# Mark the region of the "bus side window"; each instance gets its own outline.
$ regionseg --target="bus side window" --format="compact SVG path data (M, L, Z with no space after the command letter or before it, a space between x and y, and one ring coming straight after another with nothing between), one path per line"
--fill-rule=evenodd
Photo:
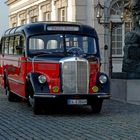
M2 54L2 47L3 37L0 42L0 54Z
M14 43L14 53L15 55L18 54L18 49L17 48L19 47L20 43L19 44L20 38L20 36L15 36Z
M19 55L23 54L23 50L25 46L25 41L23 36L15 36L14 45L14 53L15 55Z
M9 42L9 54L13 54L14 48L13 49L14 43L14 36L11 36Z
M6 37L4 43L5 41L4 46L4 54L8 54L9 50L9 37Z
M1 43L1 53L4 54L4 48L5 42L5 38L3 36Z

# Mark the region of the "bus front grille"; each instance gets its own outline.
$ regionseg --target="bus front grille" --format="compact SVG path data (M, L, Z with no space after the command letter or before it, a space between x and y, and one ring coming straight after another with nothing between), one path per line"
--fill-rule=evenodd
M89 83L89 70L88 61L86 59L75 57L74 58L73 57L71 58L66 59L62 60L61 59L62 67L62 87L63 93L78 94L84 94L88 93Z

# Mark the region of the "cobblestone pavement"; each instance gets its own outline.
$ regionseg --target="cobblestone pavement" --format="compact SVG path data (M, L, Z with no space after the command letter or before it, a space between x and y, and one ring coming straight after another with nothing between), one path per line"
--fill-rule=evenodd
M101 113L97 115L90 112L92 110L88 107L81 107L83 108L78 107L62 109L53 109L53 111L50 111L41 115L34 115L31 108L29 108L25 102L8 102L6 96L2 93L0 93L0 140L140 140L140 106L124 103L112 100L105 100L103 104L103 108Z

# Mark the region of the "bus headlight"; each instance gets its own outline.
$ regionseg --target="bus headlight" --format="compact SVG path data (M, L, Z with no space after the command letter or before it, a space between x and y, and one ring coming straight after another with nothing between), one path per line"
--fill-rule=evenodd
M44 84L45 83L47 79L46 80L46 76L42 75L41 74L38 78L38 80L40 84Z
M105 84L106 83L108 79L106 75L100 75L99 80L101 84Z

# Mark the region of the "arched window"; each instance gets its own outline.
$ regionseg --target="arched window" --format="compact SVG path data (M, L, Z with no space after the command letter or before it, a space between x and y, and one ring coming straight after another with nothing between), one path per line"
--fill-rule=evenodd
M122 10L121 12L122 8L123 0L120 0L118 1L113 4L112 4L110 12L110 15L121 15Z
M125 34L132 29L132 24L131 20L126 20L128 21L124 21L124 23L118 27L114 29L113 28L112 37L112 55L115 56L123 56L123 50L124 42ZM125 3L129 1L127 0L119 0L113 3L112 4L110 8L110 16L111 20L114 20L120 22L120 17L122 13L122 8Z

